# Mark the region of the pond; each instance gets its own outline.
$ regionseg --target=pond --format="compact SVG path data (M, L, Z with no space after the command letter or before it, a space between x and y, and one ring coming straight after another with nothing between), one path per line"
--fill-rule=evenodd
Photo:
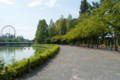
M31 47L0 47L0 57L4 57L3 58L6 65L9 64L11 64L11 61L13 58L17 61L21 60L25 58L29 58L30 56L34 55L35 50Z

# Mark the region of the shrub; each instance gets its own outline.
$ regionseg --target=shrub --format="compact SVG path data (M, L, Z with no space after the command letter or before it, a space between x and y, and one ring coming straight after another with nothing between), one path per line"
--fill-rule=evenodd
M49 58L49 56L53 57L58 51L59 50L59 46L57 45L51 44L47 45L49 44L35 44L33 45L34 49L35 47L39 47L44 48L46 49L41 52L39 50L39 48L37 48L37 51L40 52L38 55L38 53L34 55L29 58L30 59L30 63L31 69L36 67L36 66L40 64L40 60L42 64L43 63L46 62ZM12 79L23 74L23 73L28 72L28 59L24 59L22 60L17 62L13 62L16 64L14 65L7 64L9 65L7 65L8 69L9 79ZM2 80L6 79L5 78L4 74L5 76L5 71L4 70L0 73L1 75Z

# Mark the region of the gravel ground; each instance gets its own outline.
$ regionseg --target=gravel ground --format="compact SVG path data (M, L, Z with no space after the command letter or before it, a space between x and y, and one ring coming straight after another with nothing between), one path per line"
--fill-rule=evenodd
M21 76L23 77L18 78L18 80L120 80L120 54L118 52L112 51L103 50L93 49L83 48L79 47L67 46L60 46L60 48L61 48L59 53L55 58L50 60L41 67L36 68L35 70L28 74Z

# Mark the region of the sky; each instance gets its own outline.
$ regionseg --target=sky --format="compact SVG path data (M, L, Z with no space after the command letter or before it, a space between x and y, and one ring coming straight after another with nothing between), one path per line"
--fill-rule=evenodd
M25 37L24 38L32 40L33 39L34 39L37 27L38 21L44 19L45 19L48 24L49 24L50 19L53 19L54 23L57 19L59 19L62 14L65 18L69 15L67 14L71 14L73 18L77 18L79 15L79 11L81 0L0 0L0 32L2 28L7 25L12 25L16 30L16 34L17 36L21 35ZM96 2L100 0L88 0L89 3L92 3L94 1ZM6 29L7 30L3 32L5 32L9 31Z

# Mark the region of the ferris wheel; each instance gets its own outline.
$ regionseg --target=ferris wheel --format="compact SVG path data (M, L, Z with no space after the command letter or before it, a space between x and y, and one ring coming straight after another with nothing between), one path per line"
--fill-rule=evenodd
M14 27L10 25L7 25L3 27L1 31L1 36L10 36L11 35L16 36L16 31Z

